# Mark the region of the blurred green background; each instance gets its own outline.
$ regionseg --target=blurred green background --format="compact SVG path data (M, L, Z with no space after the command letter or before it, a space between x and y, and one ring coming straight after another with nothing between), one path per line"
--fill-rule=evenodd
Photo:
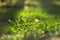
M56 37L58 38L56 40L60 40L59 39L60 37L58 37L60 34L60 0L0 0L0 40L50 40L48 39L52 40L55 40L55 38ZM53 38L54 36L54 39Z

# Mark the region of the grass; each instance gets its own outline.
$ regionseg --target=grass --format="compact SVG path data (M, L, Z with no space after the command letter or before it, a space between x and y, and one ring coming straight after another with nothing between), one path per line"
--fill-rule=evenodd
M47 37L49 35L50 36L50 35L55 33L58 32L58 34L60 34L60 16L59 15L56 15L57 12L59 12L58 14L60 13L58 7L57 6L55 6L56 7L52 6L52 8L51 7L49 7L45 9L45 8L41 8L41 7L35 8L35 7L27 7L28 6L24 7L24 9L23 10L20 10L20 11L18 10L18 12L16 12L16 18L13 21L12 19L8 19L9 22L9 26L8 27L9 27L9 29L8 32L6 33L6 35L5 34L1 37L2 40L5 40L6 39L6 40L29 40L30 39L30 40L38 40L41 39L39 37L42 37L43 38L43 37ZM12 13L15 13L15 12L12 12ZM57 8L58 10L56 10ZM54 10L55 7L55 10ZM10 11L8 12L9 13ZM54 13L52 14L52 13ZM28 38L26 39L26 38ZM53 8L54 7L54 8ZM50 9L51 8L51 9ZM52 8L53 8L53 9ZM52 12L53 11L53 12ZM9 14L10 15L10 14ZM47 35L46 35L47 34ZM4 35L5 35L5 36ZM38 38L39 38L39 39Z
M27 38L28 36L28 40L30 38L31 40L30 36L31 38L32 36L33 40L35 39L36 36L36 38L40 36L42 37L42 36L46 34L46 33L50 35L52 33L59 32L60 30L59 31L60 27L59 29L60 21L60 17L58 16L53 15L49 15L44 9L39 8L33 9L35 8L31 8L29 10L28 8L24 9L22 12L22 10L16 13L19 13L19 15L17 15L17 19L13 20L15 21L9 20L8 20L10 24L9 29L9 33L11 33L11 35L9 34L11 39L16 40L14 39L15 37L16 39L17 40L18 39L19 40L19 37L23 38L23 39L21 39L22 40L26 37ZM11 36L15 36L13 35L16 35L13 39ZM18 38L17 37L18 34Z

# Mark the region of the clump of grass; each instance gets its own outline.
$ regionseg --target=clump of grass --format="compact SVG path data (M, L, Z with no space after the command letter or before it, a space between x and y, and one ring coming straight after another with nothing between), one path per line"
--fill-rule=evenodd
M35 9L31 8L31 9L26 8L28 9L24 9L23 11L17 12L20 14L16 17L18 18L16 19L12 21L13 20L8 20L10 24L9 26L10 26L9 32L13 35L19 34L20 36L22 34L24 39L25 36L26 38L31 36L31 37L35 38L36 37L37 39L38 35L40 37L41 35L41 37L46 34L49 34L54 33L58 31L59 31L60 20L59 22L60 18L59 20L60 17L59 17L52 15L47 14L47 12L46 12L42 9L37 8Z

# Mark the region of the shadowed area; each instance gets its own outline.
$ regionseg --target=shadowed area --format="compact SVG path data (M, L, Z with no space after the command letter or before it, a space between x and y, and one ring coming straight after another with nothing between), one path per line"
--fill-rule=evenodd
M47 11L45 12L49 12L47 13L55 15L57 16L60 15L60 0L39 0L42 7L43 8Z
M27 2L27 6L35 8L33 7L37 8L35 7L42 8L49 14L55 15L58 16L60 15L60 0L29 0L31 1Z
M0 35L6 33L8 30L9 29L8 24L9 26L8 20L14 20L17 16L17 12L23 9L24 7L24 1L26 0L18 0L14 5L7 3L10 5L5 4L4 6L3 3L4 2L6 2L2 0L2 5L0 2L1 6L0 4ZM10 0L11 2L13 1L11 0ZM4 30L5 30L5 31L4 32ZM1 0L0 0L0 1L1 1Z

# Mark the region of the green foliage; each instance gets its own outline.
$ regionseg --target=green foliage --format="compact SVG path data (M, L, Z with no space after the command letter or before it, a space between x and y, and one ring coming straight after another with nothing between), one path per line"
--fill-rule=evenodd
M60 17L58 17L53 15L49 15L46 13L45 15L45 12L42 12L45 10L39 11L39 9L35 10L33 8L33 11L29 10L31 11L27 10L22 11L18 12L21 14L19 15L18 16L15 20L8 20L10 23L10 30L11 34L22 34L26 37L32 35L34 36L32 37L38 36L36 35L42 36L46 34L49 34L54 33L58 31L59 33L59 29L60 21L59 22L60 18L59 20ZM36 13L39 13L37 14L33 14ZM29 12L28 13L28 11L29 11ZM23 15L22 16L22 14L23 14ZM31 14L31 15L30 16L30 14ZM44 15L43 16L43 14L44 14ZM45 16L46 15L48 16ZM33 12L34 12L34 13L33 13Z
M16 18L13 20L13 19L8 20L9 21L9 32L12 34L10 36L13 36L16 35L14 38L17 38L16 40L19 39L17 38L17 35L22 35L18 37L24 38L24 37L30 37L30 36L34 38L38 36L42 36L46 34L51 34L51 33L59 32L60 30L59 30L60 28L59 27L60 27L60 17L59 16L55 16L55 15L49 15L49 14L48 15L46 11L44 11L44 9L41 9L41 8L36 8L36 10L34 8L28 9L28 8L25 9L22 11L22 10L20 12L17 12L18 14L17 18ZM21 36L22 36L22 37ZM20 40L20 39L19 40Z
M46 8L45 7L43 8L39 6L38 8L35 8L35 7L28 7L28 6L25 7L25 6L23 10L21 10L19 8L15 10L15 9L12 8L12 9L4 9L4 8L2 8L3 11L0 10L1 13L6 13L6 15L4 14L5 16L8 15L8 17L9 19L8 20L9 21L9 26L8 26L9 27L9 31L8 31L11 34L7 35L7 37L6 36L3 36L4 37L4 40L5 40L6 37L6 40L10 40L11 38L12 40L23 40L21 38L25 38L25 37L28 38L29 37L35 38L36 37L36 38L41 36L41 37L44 36L44 35L49 34L50 35L51 33L60 32L60 16L52 15L52 14L57 14L57 12L59 12L58 14L60 13L60 11L59 11L59 6L58 7L57 6L54 7L54 6L53 7L52 6L51 7ZM36 5L40 3L37 1L37 4ZM31 6L33 3L31 3ZM21 2L21 1L18 1ZM19 4L19 3L16 3ZM58 9L56 10L56 9ZM8 10L6 11L6 10ZM9 11L7 12L7 11ZM52 12L52 11L54 11ZM47 0L46 0L47 1ZM23 2L22 2L23 3ZM42 2L43 3L43 2ZM35 3L34 3L35 4ZM22 4L21 4L22 5ZM20 11L19 11L20 10ZM16 16L16 17L15 17ZM8 37L8 38L7 37Z

